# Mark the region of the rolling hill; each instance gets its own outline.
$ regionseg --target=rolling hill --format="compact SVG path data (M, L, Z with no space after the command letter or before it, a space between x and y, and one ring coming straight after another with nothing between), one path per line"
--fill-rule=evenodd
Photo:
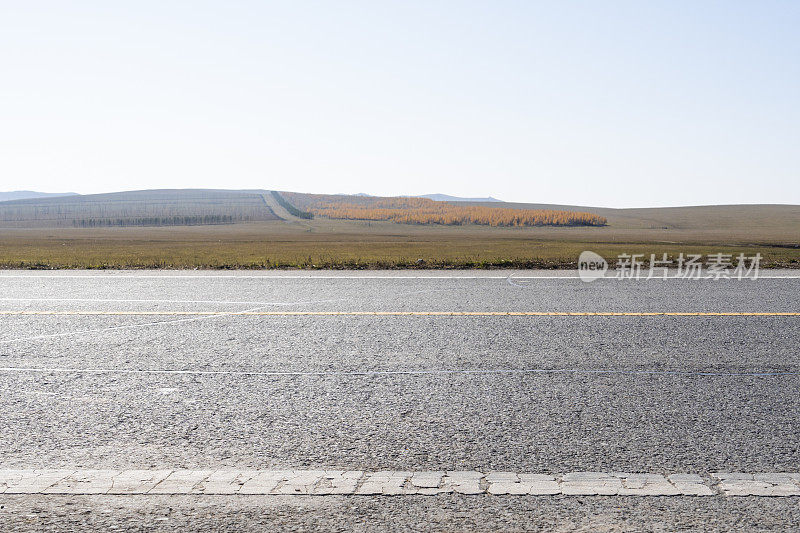
M122 191L117 193L27 199L0 202L0 227L75 227L196 225L279 220L268 206L263 196L268 191L244 191L189 189L165 190Z
M398 213L351 217L331 218L322 213L308 220L291 213L303 213L309 199L297 201L298 193L282 193L279 198L296 201L283 203L268 190L155 190L17 200L0 202L0 268L420 268L575 268L576 257L584 250L591 250L612 261L620 254L704 254L762 254L764 266L800 268L800 206L786 205L707 206L641 209L616 209L563 205L500 202L437 202L434 213L453 213L448 206L462 207L471 213L483 213L482 209L501 207L514 210L585 213L605 218L607 225L484 225L473 223L446 224L394 221ZM347 196L337 199L348 204L385 202L398 208L397 202L433 202L425 199Z
M590 214L605 218L607 225L600 227L563 227L533 226L518 229L528 235L543 238L592 240L614 242L664 242L767 244L793 247L800 245L800 205L733 205L620 209L583 206L510 202L460 200L435 203L436 209L443 210L449 205L474 209L478 206L528 211L553 211ZM277 221L283 219L274 212L275 200L270 190L162 189L87 195L49 195L43 197L0 201L0 228L209 225ZM386 198L364 195L314 195L284 192L279 197L288 199L290 210L297 203L298 213L321 198L328 203L345 203L360 206L413 201L413 197ZM401 232L404 224L385 222ZM363 219L377 220L381 217L370 216Z

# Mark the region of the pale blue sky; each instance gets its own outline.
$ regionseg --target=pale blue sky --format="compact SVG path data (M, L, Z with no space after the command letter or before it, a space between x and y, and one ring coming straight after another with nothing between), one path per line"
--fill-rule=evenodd
M623 207L725 203L800 203L800 2L668 1L661 2L407 1L252 2L102 1L40 2L0 1L0 189L91 192L166 187L264 188L312 192L361 192L394 195L441 192L461 196L495 196L505 200Z

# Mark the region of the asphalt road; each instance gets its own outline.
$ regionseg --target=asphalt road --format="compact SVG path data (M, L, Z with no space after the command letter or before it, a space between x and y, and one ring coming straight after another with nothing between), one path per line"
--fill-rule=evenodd
M800 316L591 316L497 316L497 312L730 313L799 313L800 281L790 272L769 272L759 280L599 280L591 283L549 272L506 273L494 272L182 273L0 272L0 351L0 455L4 468L332 468L376 470L508 470L556 474L571 471L677 472L800 472ZM414 529L425 523L441 529L681 529L798 529L798 498L726 498L510 497L448 495L400 499L362 497L160 498L4 496L0 517L8 529L55 524L67 508L73 525L137 524L162 528L186 526L198 508L204 524L235 527L346 527ZM437 315L430 312L472 312L476 315ZM408 312L414 315L354 314ZM297 312L350 314L288 314Z

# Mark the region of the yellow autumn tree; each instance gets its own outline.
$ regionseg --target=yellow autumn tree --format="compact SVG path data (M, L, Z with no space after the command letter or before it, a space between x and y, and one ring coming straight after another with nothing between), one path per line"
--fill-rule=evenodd
M334 195L318 195L294 193L283 193L292 204L317 216L335 219L389 221L408 224L431 224L454 225L476 224L480 225L520 227L531 226L601 226L607 223L606 218L591 213L550 210L517 209L476 205L465 206L422 198L400 197L393 198Z

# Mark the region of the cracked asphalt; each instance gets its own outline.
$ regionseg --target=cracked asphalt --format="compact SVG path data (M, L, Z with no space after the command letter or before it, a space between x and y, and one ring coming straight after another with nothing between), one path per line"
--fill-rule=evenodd
M800 471L800 317L263 316L69 315L0 315L0 455L4 468L318 468L422 470L510 470L556 474L575 470L674 473ZM599 281L589 284L554 273L521 272L509 283L504 272L424 273L165 273L1 272L0 311L90 311L335 311L800 312L800 279ZM106 527L254 529L315 529L564 530L798 530L798 498L772 498L460 497L451 495L426 498L240 497L0 497L2 529Z

